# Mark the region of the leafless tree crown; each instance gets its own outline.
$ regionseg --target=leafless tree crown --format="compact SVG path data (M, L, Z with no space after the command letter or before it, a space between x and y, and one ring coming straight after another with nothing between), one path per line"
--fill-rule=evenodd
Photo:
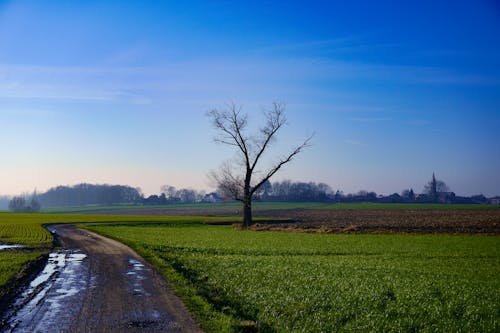
M242 201L252 197L257 190L286 164L293 160L294 157L310 145L312 136L308 137L303 143L297 146L286 155L280 159L270 168L263 175L257 182L252 181L252 177L260 160L275 138L277 133L287 122L285 115L285 105L275 102L271 110L265 112L265 116L266 120L264 124L259 130L257 135L251 136L246 133L248 122L248 115L243 113L240 107L230 103L225 110L212 110L208 114L212 120L214 128L220 133L215 138L216 142L227 145L236 147L241 157L246 171L240 175L235 175L234 169L230 163L225 163L218 172L213 172L211 175L224 195Z

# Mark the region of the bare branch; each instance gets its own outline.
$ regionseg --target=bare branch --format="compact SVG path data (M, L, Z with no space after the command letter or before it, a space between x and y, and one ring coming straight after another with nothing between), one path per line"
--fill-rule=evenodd
M260 173L256 169L258 164L281 128L286 124L285 109L283 104L275 102L272 109L265 113L266 122L260 129L257 136L247 136L245 132L248 118L246 114L241 114L241 108L230 103L225 110L220 111L215 109L207 113L212 119L213 126L220 133L214 138L216 142L238 148L239 155L236 163L223 165L217 173L213 172L212 177L223 195L242 202L243 206L244 226L252 224L252 198L258 189L285 165L291 161L310 144L312 136L306 139L302 144L298 146L271 168L254 187L251 179ZM244 171L236 177L232 170L239 170Z
M268 180L276 173L280 170L282 166L288 163L293 160L293 158L305 149L311 145L311 141L315 134L310 135L302 144L298 146L285 158L281 160L272 168L268 172L252 189L251 192L252 195Z
M243 132L247 125L247 115L241 115L241 107L237 107L234 103L228 105L226 110L220 111L215 109L208 112L208 116L212 118L212 125L222 133L219 136L214 138L215 142L238 147L245 157L248 164L250 163L249 160L248 139L244 136Z
M279 129L286 123L286 119L284 115L284 105L276 102L273 102L274 109L266 113L267 123L260 131L263 136L262 143L258 145L258 151L252 164L251 169L253 171L261 157Z
M243 180L239 177L235 176L232 172L230 164L226 162L221 167L218 173L213 170L209 175L222 193L223 197L241 201L243 200Z

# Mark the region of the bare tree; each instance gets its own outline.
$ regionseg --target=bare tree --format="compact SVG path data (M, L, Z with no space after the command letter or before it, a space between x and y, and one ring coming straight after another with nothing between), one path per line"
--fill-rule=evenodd
M241 112L241 107L230 103L225 110L214 109L208 113L218 134L215 138L216 142L234 147L240 159L237 163L225 162L217 172L212 172L212 176L223 196L242 202L243 206L243 226L247 227L252 224L252 200L254 195L259 189L264 184L286 164L293 160L293 158L309 146L312 136L308 137L303 143L297 146L286 155L281 158L258 179L254 181L253 177L259 162L271 144L276 138L277 133L287 122L285 115L285 108L283 104L274 102L272 109L265 112L266 123L259 130L257 135L251 135L247 134L248 115Z
M28 194L23 194L18 196L14 196L9 203L9 210L16 212L36 212L40 211L41 207L40 203L37 198L36 189L31 196L31 199Z

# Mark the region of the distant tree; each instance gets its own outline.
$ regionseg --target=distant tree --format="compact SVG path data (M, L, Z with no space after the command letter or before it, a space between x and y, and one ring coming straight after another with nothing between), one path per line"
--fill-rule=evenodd
M487 198L482 194L478 194L480 195L474 195L470 197L471 201L476 204L483 204L487 202Z
M178 191L178 197L179 197L181 202L184 203L192 203L196 202L197 196L196 192L194 190L190 189L182 189Z
M272 195L273 187L272 183L268 180L269 181L264 182L258 191L255 192L254 197L259 199L260 200L268 200Z
M159 205L160 203L160 199L158 195L151 195L146 198L143 199L143 204L146 205Z
M404 199L410 201L415 201L415 194L413 190L413 189L410 188L409 190L407 189L402 191L401 196Z
M377 199L377 194L374 192L369 192L365 190L361 190L354 196L353 200L359 202L375 202Z
M308 182L310 183L300 182L293 182L289 180L285 180L281 182L268 183L268 185L264 184L262 188L257 192L260 200L267 201L284 201L307 202L307 201L314 202L318 202L333 201L333 192L329 185L322 183Z
M375 202L377 200L377 196L376 192L370 191L372 192L368 192L366 196L366 201L369 202Z
M14 196L9 203L9 210L16 212L21 212L25 211L27 205L26 204L26 199L22 196Z
M163 192L166 196L167 200L172 201L174 201L177 196L177 189L173 186L167 185L163 185L161 188L162 194Z
M4 195L0 195L0 210L7 210L9 206L9 202L10 202L12 198L9 196Z
M386 197L382 197L381 199L385 199L386 202L394 203L398 203L402 201L402 197L397 193L394 193Z
M166 197L167 203L189 203L202 202L207 194L203 190L199 191L192 189L187 188L178 189L173 186L166 185L161 186L162 196Z
M333 193L333 191L331 187L327 184L323 183L319 183L318 185L317 183L317 188L320 193L324 193L327 196L331 196Z
M162 193L158 198L158 204L161 205L166 205L168 201L167 200L165 193Z
M28 209L28 211L33 212L39 212L41 208L41 205L36 196L36 194L35 192L30 201L30 203Z
M20 195L18 196L14 196L9 203L9 210L16 212L36 212L40 211L41 207L40 203L37 197L35 190L29 199L27 194Z
M218 172L213 172L211 176L224 196L243 202L243 226L247 227L253 223L252 216L252 201L254 196L261 187L286 164L310 145L311 136L282 158L278 160L276 164L266 171L257 181L253 180L260 160L275 138L280 129L286 124L285 109L283 104L273 103L273 109L265 113L266 121L264 126L260 128L258 135L251 135L247 134L248 116L241 112L241 108L231 103L226 110L212 110L208 114L212 121L214 127L220 134L214 138L216 142L234 147L238 153L239 161L235 163L224 163Z

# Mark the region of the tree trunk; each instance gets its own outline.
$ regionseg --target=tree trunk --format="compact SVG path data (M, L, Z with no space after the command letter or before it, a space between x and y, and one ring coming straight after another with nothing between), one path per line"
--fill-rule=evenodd
M251 200L250 198L246 198L248 199L244 200L243 206L243 227L246 228L250 226L253 222L252 221L252 205Z
M252 219L252 202L251 183L252 171L247 163L247 166L245 180L243 194L243 227L246 228L253 224Z

